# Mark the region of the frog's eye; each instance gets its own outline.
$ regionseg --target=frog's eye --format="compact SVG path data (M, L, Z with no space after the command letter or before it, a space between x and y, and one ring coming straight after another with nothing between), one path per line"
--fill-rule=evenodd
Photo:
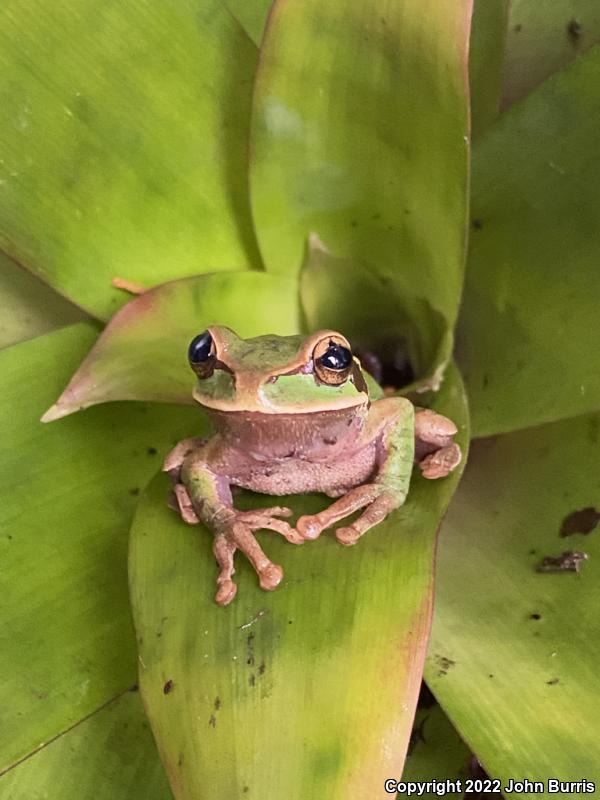
M331 385L339 385L345 382L349 376L353 365L353 355L346 342L332 338L327 338L319 343L316 347L313 356L315 373L321 382Z
M195 337L191 342L188 349L188 360L193 371L200 377L205 378L210 377L214 369L216 357L214 343L211 335L207 330Z

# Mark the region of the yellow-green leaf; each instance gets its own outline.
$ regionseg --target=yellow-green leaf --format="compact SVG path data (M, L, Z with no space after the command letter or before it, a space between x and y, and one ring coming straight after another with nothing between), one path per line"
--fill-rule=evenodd
M465 477L449 511L440 536L435 617L426 670L427 681L455 726L490 774L506 783L511 778L582 780L600 781L600 679L597 672L600 655L600 619L598 613L600 574L600 528L593 528L600 511L600 477L598 469L600 415L594 414L485 440L474 445ZM581 564L580 572L549 573L536 570L546 556L557 557L568 551L583 551L590 557ZM519 796L537 797L531 790ZM582 532L560 536L566 530Z
M138 494L160 463L161 455L183 436L189 436L201 420L191 409L135 404L116 404L84 413L47 427L38 418L97 335L94 325L77 324L0 351L0 484L3 492L0 507L0 718L0 772L82 719L135 681L136 655L128 605L126 574L126 536Z
M0 348L34 337L58 328L84 320L86 315L37 278L0 252L0 304L2 311L0 318Z
M272 0L223 0L227 7L242 26L254 43L259 46L261 41L266 20L269 11L272 4Z
M36 753L31 757L0 777L0 794L4 800L41 800L46 797L55 800L159 800L173 800L138 696L134 693L127 692Z
M301 266L309 233L315 232L335 256L347 257L394 281L406 309L425 300L452 324L457 310L463 271L468 149L467 54L471 1L405 0L401 3L330 0L278 0L274 5L262 45L255 90L251 146L251 200L261 251L268 270L295 275Z
M469 59L471 114L471 122L473 137L477 137L493 123L500 113L501 83L505 52L506 32L508 22L509 0L474 0Z
M600 125L600 49L596 48L550 79L521 103L508 110L477 144L474 151L472 204L473 224L459 334L459 358L469 393L474 435L482 436L533 425L591 411L600 407L600 371L595 367L600 346L600 315L597 308L600 295L600 228L597 223L600 200L600 161L596 156L597 136Z
M33 1L5 0L0 9L0 71L3 76L0 107L0 246L75 302L97 316L108 318L128 297L110 286L115 276L149 286L169 279L222 269L240 269L259 263L249 214L247 190L247 143L252 82L257 54L254 45L219 0L182 0L178 2L69 0Z

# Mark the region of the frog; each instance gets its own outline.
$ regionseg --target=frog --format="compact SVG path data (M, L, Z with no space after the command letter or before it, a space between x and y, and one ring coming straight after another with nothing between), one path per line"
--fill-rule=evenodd
M323 531L336 526L335 536L340 545L351 546L405 502L415 462L426 479L442 479L455 469L462 459L461 447L453 440L458 428L451 420L431 410L415 406L406 396L386 396L364 371L347 338L335 330L320 330L312 334L285 336L270 334L244 339L226 326L212 325L194 337L188 347L188 363L197 378L193 396L212 422L213 435L182 440L166 457L162 468L172 479L171 503L187 524L202 524L213 533L213 552L219 569L215 599L220 606L229 605L236 595L234 556L238 550L247 557L257 574L260 588L273 591L283 580L283 568L269 559L254 534L260 530L273 531L297 546L317 539ZM291 526L292 509L282 505L241 511L234 507L232 490L237 487L276 497L316 491L334 499L322 512L303 515ZM342 522L357 511L361 513L352 522Z

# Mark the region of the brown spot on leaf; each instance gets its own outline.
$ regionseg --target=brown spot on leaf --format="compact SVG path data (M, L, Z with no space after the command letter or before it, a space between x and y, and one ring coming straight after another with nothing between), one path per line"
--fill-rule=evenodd
M476 218L472 220L472 226L474 230L481 230L483 227L483 220L479 218Z
M165 683L163 687L163 692L166 696L167 695L171 692L174 686L173 680L169 679Z
M453 660L444 656L436 655L435 658L437 664L439 668L438 677L445 676L450 668L455 665L456 662Z
M565 537L577 533L588 534L594 530L600 521L600 513L594 507L590 506L585 508L575 511L567 515L563 520L560 531L560 536Z
M218 711L221 707L222 704L219 696L218 695L215 699L214 704L214 709Z
M533 620L540 620L541 618L541 614L534 612L535 613L530 614L529 618Z
M559 678L556 677L546 681L547 685L555 685L559 683Z
M216 718L214 714L211 714L211 715L208 722L209 726L213 727L214 729L216 726L217 722Z
M151 446L147 448L147 453L149 456L153 456L157 454L157 449L154 447Z

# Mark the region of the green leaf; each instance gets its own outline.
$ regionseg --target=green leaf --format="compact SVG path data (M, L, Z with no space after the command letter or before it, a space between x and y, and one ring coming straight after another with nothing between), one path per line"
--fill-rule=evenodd
M600 7L597 0L552 0L548 3L537 0L511 0L503 74L502 103L504 108L524 97L553 73L563 68L589 48L600 41Z
M452 335L443 316L425 300L416 301L403 312L404 298L394 280L370 270L366 265L332 257L311 238L308 256L301 275L301 297L307 330L327 328L342 331L350 340L354 348L393 359L393 354L398 353L407 358L421 388L425 385L438 386L452 351Z
M598 466L599 414L572 419L475 443L461 488L453 502L440 536L435 617L426 670L427 681L448 715L490 774L505 781L520 778L600 781L600 683L597 666L600 655L600 621L597 610L600 597L600 529L561 538L560 530L573 512L599 505L600 485ZM545 556L559 556L563 551L584 551L590 555L578 574L539 573L535 570ZM571 520L571 528L589 529L595 516L589 511Z
M474 219L459 335L459 362L464 371L470 399L474 435L484 436L584 413L600 407L600 371L594 367L600 347L600 317L598 313L600 237L596 210L600 203L600 163L595 156L600 118L600 49L595 49L547 82L524 101L507 112L474 149L472 214Z
M79 800L91 798L99 800L171 800L172 796L137 695L128 692L84 720L77 726L46 746L23 763L18 765L0 778L0 793L5 800L38 800L49 797L65 800Z
M44 421L50 421L95 404L115 400L149 400L162 402L191 403L194 379L187 362L187 347L193 336L205 329L207 325L216 323L233 327L240 336L249 337L276 331L282 335L297 333L299 324L295 283L284 278L259 272L217 273L171 282L149 291L132 301L113 318L58 400L44 415Z
M255 44L259 47L261 41L267 17L273 0L224 0L226 6L241 25Z
M505 54L506 35L509 9L509 0L474 0L469 59L472 138L476 138L493 123L500 113L500 105L502 74Z
M136 655L128 605L126 575L126 536L138 492L161 463L161 457L179 437L190 435L193 419L198 425L202 418L188 409L128 404L95 409L48 427L38 422L40 414L97 335L94 326L79 324L0 351L0 492L0 666L1 682L0 772L74 724L135 681Z
M299 272L308 235L314 231L334 255L369 265L373 271L394 281L407 309L426 301L452 324L456 314L463 273L468 147L468 119L466 67L471 1L407 0L401 3L330 0L276 1L271 14L262 47L255 91L251 146L251 199L260 247L267 269L291 275Z
M465 782L470 756L469 751L438 704L428 708L418 709L415 720L405 767L402 777L402 781L444 781L448 780ZM447 798L463 798L464 791L448 791L443 796ZM429 798L439 797L438 793L432 791L423 793L420 797ZM406 793L400 793L401 797Z
M222 269L239 269L259 263L249 212L247 192L247 143L252 80L257 58L256 48L218 0L182 0L172 3L77 0L56 0L50 6L42 0L5 0L0 11L0 69L3 79L0 107L0 247L74 301L99 317L108 318L127 298L110 285L115 275L148 286L173 278Z
M351 549L342 549L331 535L298 548L267 535L261 539L268 554L285 567L285 579L275 593L261 592L250 566L238 560L239 589L235 602L223 609L213 601L216 573L209 532L200 528L189 529L167 505L168 481L161 475L150 486L142 499L131 534L130 583L140 658L140 689L175 796L189 800L206 797L206 785L215 797L273 797L297 800L309 797L371 797L380 792L384 780L401 770L417 697L431 608L433 554L438 523L459 477L455 473L445 481L429 482L415 474L408 502ZM459 422L463 445L466 425L464 399L458 373L450 371L435 407ZM315 496L288 498L296 514L323 508L323 500ZM246 495L246 503L265 506L270 498Z
M34 337L58 328L84 320L86 315L38 279L0 252L0 306L2 310L0 321L0 348Z

